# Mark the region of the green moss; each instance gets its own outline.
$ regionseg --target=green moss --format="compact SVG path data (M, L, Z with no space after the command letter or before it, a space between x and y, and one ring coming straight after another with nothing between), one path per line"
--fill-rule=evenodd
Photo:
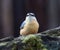
M41 38L35 35L32 34L27 36L22 40L22 44L23 43L27 45L23 46L23 49L26 50L47 50L44 45L43 46L42 39Z

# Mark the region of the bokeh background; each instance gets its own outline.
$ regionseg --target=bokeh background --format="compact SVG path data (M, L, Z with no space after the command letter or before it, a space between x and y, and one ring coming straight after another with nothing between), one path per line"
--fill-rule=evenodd
M60 26L60 0L0 0L0 38L2 38L10 36L11 38L11 36L16 37L20 36L19 35L19 31L21 23L25 18L27 13L30 12L36 13L35 14L35 15L40 25L39 32L40 32L50 29Z

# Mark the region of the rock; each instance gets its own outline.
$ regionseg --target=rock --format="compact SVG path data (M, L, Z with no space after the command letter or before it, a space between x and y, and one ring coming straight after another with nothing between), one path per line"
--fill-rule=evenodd
M58 50L59 49L60 50L60 27L59 27L49 30L36 34L33 34L39 37L41 37L42 43L44 45L46 46L44 46L46 50L47 47L47 50ZM22 43L22 39L26 38L22 36L20 36L16 38L7 38L9 37L1 39L0 40L0 50L23 50L23 46L27 44Z

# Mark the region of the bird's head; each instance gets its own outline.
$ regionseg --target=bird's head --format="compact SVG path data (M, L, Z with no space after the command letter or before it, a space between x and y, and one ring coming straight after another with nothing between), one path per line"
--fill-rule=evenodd
M36 20L35 14L33 13L27 13L26 20L27 21L31 22L32 21Z
M35 16L35 14L33 13L27 13L27 16Z

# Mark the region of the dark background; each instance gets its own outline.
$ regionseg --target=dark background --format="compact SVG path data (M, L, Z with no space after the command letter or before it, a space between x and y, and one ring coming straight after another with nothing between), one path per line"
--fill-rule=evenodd
M25 18L27 13L30 12L36 13L35 14L35 15L40 25L39 32L40 32L50 29L60 26L60 0L2 0L4 1L1 0L0 3L1 1L0 6L0 36L1 38L9 36L14 36L15 37L19 36L20 26L22 22ZM7 21L8 21L8 22L7 23Z

